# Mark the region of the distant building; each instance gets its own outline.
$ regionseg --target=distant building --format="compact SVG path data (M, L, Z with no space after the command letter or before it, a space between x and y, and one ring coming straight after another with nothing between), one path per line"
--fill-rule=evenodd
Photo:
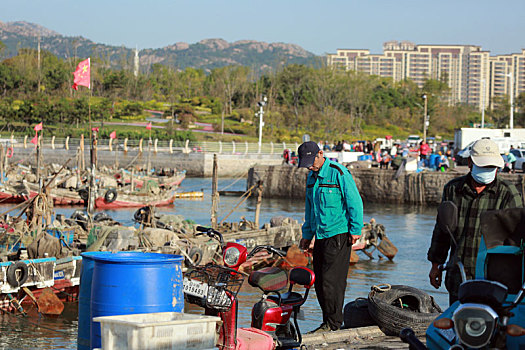
M327 55L327 61L328 65L361 72L382 77L389 77L396 81L411 79L421 88L427 78L445 81L451 89L449 97L449 103L465 103L476 106L481 109L484 104L486 109L494 96L509 94L511 79L507 74L513 74L513 92L515 97L520 93L525 91L525 49L519 54L504 55L491 57L489 51L483 51L480 46L470 45L419 45L406 41L390 41L383 44L383 54L370 54L369 49L338 49L336 53Z

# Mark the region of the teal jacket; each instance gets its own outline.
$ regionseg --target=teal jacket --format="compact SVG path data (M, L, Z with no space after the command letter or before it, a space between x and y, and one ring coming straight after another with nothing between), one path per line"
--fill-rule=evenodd
M319 171L316 179L313 170L309 172L307 179L305 209L305 222L302 227L302 237L311 240L315 234L316 239L321 239L328 238L343 233L348 232L352 235L360 235L363 224L363 203L353 178L349 171L344 166L325 158L325 162Z

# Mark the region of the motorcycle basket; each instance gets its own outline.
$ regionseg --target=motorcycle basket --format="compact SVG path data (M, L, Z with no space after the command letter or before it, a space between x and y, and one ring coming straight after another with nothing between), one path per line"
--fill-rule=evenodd
M219 311L226 311L230 309L233 300L237 295L244 280L244 276L238 271L219 265L210 264L208 265L195 267L192 271L188 272L185 277L194 280L207 284L208 288L206 295L201 298L186 294L185 297L187 301L202 307L213 309Z

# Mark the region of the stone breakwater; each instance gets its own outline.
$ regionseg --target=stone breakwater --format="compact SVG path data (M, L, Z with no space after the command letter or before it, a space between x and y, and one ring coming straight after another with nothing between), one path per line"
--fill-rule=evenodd
M396 178L396 170L383 170L376 168L368 169L350 169L360 193L365 202L418 204L425 205L435 205L440 203L444 185L452 179L465 174L464 172L450 171L444 173L440 172L426 171L419 173L403 173ZM259 180L262 180L264 184L263 197L270 198L305 198L305 187L308 170L290 166L255 166L249 170L247 184L248 188ZM523 198L525 187L525 179L524 174L501 174L500 177L516 185Z

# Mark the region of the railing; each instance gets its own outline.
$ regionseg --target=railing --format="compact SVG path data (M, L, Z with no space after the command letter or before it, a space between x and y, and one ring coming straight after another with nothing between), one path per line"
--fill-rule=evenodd
M212 141L189 141L163 140L153 139L151 142L151 149L156 152L185 153L199 152L225 154L282 154L285 149L297 152L298 143L262 143L260 147L258 143L242 142L230 141L232 142ZM148 139L126 139L98 139L97 146L99 150L120 151L136 150L143 151L148 151ZM75 150L81 146L81 138L72 138L40 137L39 141L42 148L51 149L70 149ZM21 137L1 138L0 141L4 146L18 148L32 148L34 145L30 136ZM85 138L84 143L85 150L90 147L90 140Z

